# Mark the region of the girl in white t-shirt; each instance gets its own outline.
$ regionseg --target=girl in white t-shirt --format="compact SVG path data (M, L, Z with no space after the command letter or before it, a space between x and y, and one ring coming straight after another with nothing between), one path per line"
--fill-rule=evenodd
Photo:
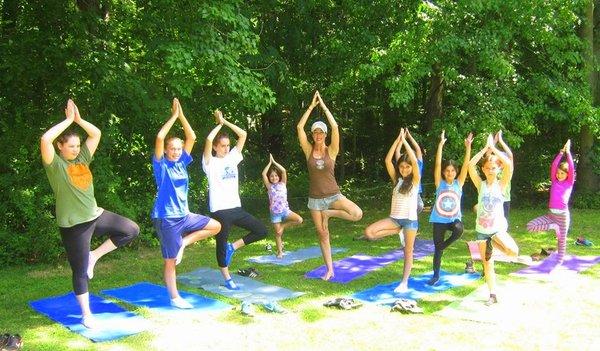
M275 230L275 237L277 249L276 258L283 258L283 247L282 236L285 229L290 226L294 225L298 225L303 222L303 218L296 213L290 210L287 198L287 173L284 167L275 161L271 153L269 162L263 170L262 174L263 182L268 192L270 216Z
M257 219L242 209L239 194L238 171L238 165L243 159L242 152L247 136L246 132L232 123L224 119L221 111L217 110L214 114L218 125L207 136L204 149L202 167L208 178L209 194L209 209L212 217L218 220L221 224L221 230L216 236L216 254L218 264L225 280L225 285L228 289L235 290L239 289L231 278L228 267L235 251L248 244L264 239L267 234L267 227ZM249 230L248 234L232 243L228 242L229 231L233 225ZM238 139L235 147L230 150L230 137L220 131L224 124L236 133Z

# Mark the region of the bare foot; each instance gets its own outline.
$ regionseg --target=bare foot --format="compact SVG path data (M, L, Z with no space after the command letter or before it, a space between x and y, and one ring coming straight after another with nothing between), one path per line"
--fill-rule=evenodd
M182 245L179 250L177 254L175 264L178 265L182 260L184 250L185 246L182 242Z
M276 258L281 259L282 259L283 255L283 252L281 251L279 252L277 252Z
M328 281L334 277L334 273L331 271L327 271L325 275L321 277L322 280L327 281Z
M94 268L97 261L97 258L94 256L93 251L90 251L89 254L88 265L87 269L87 273L88 279L92 279L94 275Z
M394 290L394 292L399 293L403 293L408 292L409 289L408 288L407 283L400 283Z
M84 326L89 329L93 329L98 328L99 325L97 320L96 319L93 315L89 315L82 318L81 323Z

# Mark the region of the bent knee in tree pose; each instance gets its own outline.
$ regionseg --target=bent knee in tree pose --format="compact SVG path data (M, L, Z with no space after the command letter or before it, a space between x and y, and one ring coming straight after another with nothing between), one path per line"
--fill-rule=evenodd
M192 308L193 306L179 295L176 283L176 266L182 259L185 247L199 240L215 235L220 229L220 224L215 220L199 214L191 213L188 206L188 196L189 178L187 170L188 165L193 161L191 154L196 138L195 134L185 116L178 100L173 99L170 117L158 132L155 142L155 150L152 160L153 172L157 188L157 192L151 218L161 243L161 250L164 261L164 280L173 306L179 308ZM168 137L169 130L178 119L182 124L185 135L185 141L175 137Z
M414 151L407 141L407 132L403 128L389 149L385 159L385 166L393 186L391 203L390 216L369 225L365 230L365 236L372 240L400 231L404 237L404 264L402 280L395 290L397 292L404 292L408 290L408 280L412 269L414 244L418 228L418 191L421 178L419 171L418 160ZM393 162L393 157L396 151L404 146L406 152L400 157L396 167Z
M566 250L566 240L570 223L570 214L568 204L571 195L575 180L575 172L573 159L570 150L570 140L568 140L560 151L555 157L551 165L550 172L551 183L549 201L548 205L550 213L531 220L527 225L529 232L554 230L556 235L558 247L558 261L562 264ZM566 161L562 162L563 157L566 157Z
M208 178L209 196L209 206L211 215L221 223L221 229L216 237L216 255L218 264L225 281L225 286L230 289L238 289L231 277L229 271L229 266L235 251L246 245L256 242L265 238L267 234L267 229L265 225L242 208L239 193L238 166L243 159L242 153L247 137L247 132L224 118L220 110L216 110L214 115L217 124L206 138L204 147L202 167ZM249 231L245 236L232 243L228 242L229 232L234 225L245 229ZM237 136L237 144L231 149L229 136L221 131L223 126L229 127Z
M469 163L469 174L478 192L478 198L476 224L476 230L479 249L482 254L482 259L486 281L490 294L487 304L497 303L494 263L492 253L492 249L498 249L509 255L514 256L518 255L518 247L512 238L507 232L507 222L504 216L504 210L503 206L504 198L503 194L512 176L513 165L509 158L494 146L493 136L489 135L486 144L483 149L472 158ZM491 151L482 163L482 170L485 180L480 177L476 167L478 163L487 151ZM502 177L498 179L500 168L502 168Z
M132 241L139 233L139 226L129 219L98 207L95 198L92 174L89 167L101 137L101 131L91 123L82 118L75 103L69 99L65 111L65 119L45 132L40 142L42 161L56 200L56 216L62 240L72 272L73 289L82 313L82 325L92 329L98 325L89 307L88 279L93 279L95 263L105 254ZM94 250L90 251L91 236L103 236L108 234L108 239ZM82 128L88 136L82 145L78 133L66 129L74 123ZM57 154L54 146L55 140L59 151Z
M269 208L271 220L275 230L275 236L277 251L276 258L283 258L283 241L282 237L285 229L293 225L298 225L303 222L303 218L299 215L291 210L287 198L287 171L282 165L276 162L271 154L269 154L270 160L263 170L262 174L263 182L267 191L269 199Z
M329 280L334 276L329 231L329 219L334 217L352 221L359 221L362 217L362 210L353 202L342 195L335 179L334 171L335 167L335 161L339 152L340 142L340 135L337 123L317 91L314 95L311 103L297 124L297 134L301 148L306 158L309 176L309 194L308 207L315 225L322 253L327 270L322 279ZM317 121L312 124L311 128L312 143L310 142L304 129L310 114L317 105L324 111L331 130L331 140L329 145L325 144L328 133L328 125L322 121Z
M433 260L433 275L428 284L433 285L439 280L443 250L452 243L460 238L464 230L462 219L461 207L462 189L468 173L468 165L470 157L472 140L472 132L468 135L464 142L465 146L465 154L462 167L460 169L460 174L457 164L453 160L449 160L442 162L442 155L443 147L446 141L445 132L442 131L436 155L434 174L434 182L436 186L436 196L430 217L430 221L433 226L433 236L435 248ZM451 234L449 238L445 239L445 232L449 230Z

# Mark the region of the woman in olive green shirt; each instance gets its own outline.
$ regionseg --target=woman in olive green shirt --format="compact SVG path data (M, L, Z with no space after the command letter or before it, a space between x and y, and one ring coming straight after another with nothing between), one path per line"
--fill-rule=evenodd
M88 282L93 276L94 265L99 258L118 247L125 245L135 238L139 232L139 226L129 219L98 207L94 196L93 179L89 166L100 140L101 132L97 127L81 118L77 106L69 99L65 111L66 119L49 129L41 138L41 154L44 167L56 199L56 217L62 239L72 271L73 288L82 312L82 324L88 328L96 327L97 323L91 312L89 304ZM89 135L82 145L79 135L72 131L64 132L73 122L79 125ZM107 240L94 250L90 251L91 236L109 235ZM55 151L53 143L58 137L57 146L59 153Z

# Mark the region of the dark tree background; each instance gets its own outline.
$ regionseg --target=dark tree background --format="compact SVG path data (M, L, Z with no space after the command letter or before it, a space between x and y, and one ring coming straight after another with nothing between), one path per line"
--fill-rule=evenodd
M54 200L39 156L39 137L52 125L63 119L66 100L73 97L84 117L102 129L104 135L92 166L99 205L131 217L143 226L142 238L135 244L156 245L148 219L155 191L150 166L154 136L169 114L170 100L177 96L200 139L194 153L199 161L204 137L214 123L210 112L218 107L250 133L243 169L243 197L256 200L257 212L265 209L259 175L271 151L289 170L293 180L290 196L301 198L306 194L305 164L296 140L295 124L318 88L342 128L342 152L338 160L337 176L344 189L368 206L384 206L367 201L388 187L382 159L400 127L408 126L426 151L425 196L433 196L431 162L440 131L444 128L449 139L444 156L462 160L464 135L473 130L478 137L475 147L481 147L485 134L501 129L515 153L516 171L513 183L513 203L518 206L545 206L549 162L569 137L579 166L574 206L600 208L599 111L600 93L598 75L600 5L594 0L550 0L424 1L418 0L332 1L240 1L232 0L198 1L152 0L0 1L0 148L6 153L0 165L0 265L53 260L63 253L53 216ZM192 209L205 213L206 181L196 162L192 168ZM311 122L324 116L315 111Z

